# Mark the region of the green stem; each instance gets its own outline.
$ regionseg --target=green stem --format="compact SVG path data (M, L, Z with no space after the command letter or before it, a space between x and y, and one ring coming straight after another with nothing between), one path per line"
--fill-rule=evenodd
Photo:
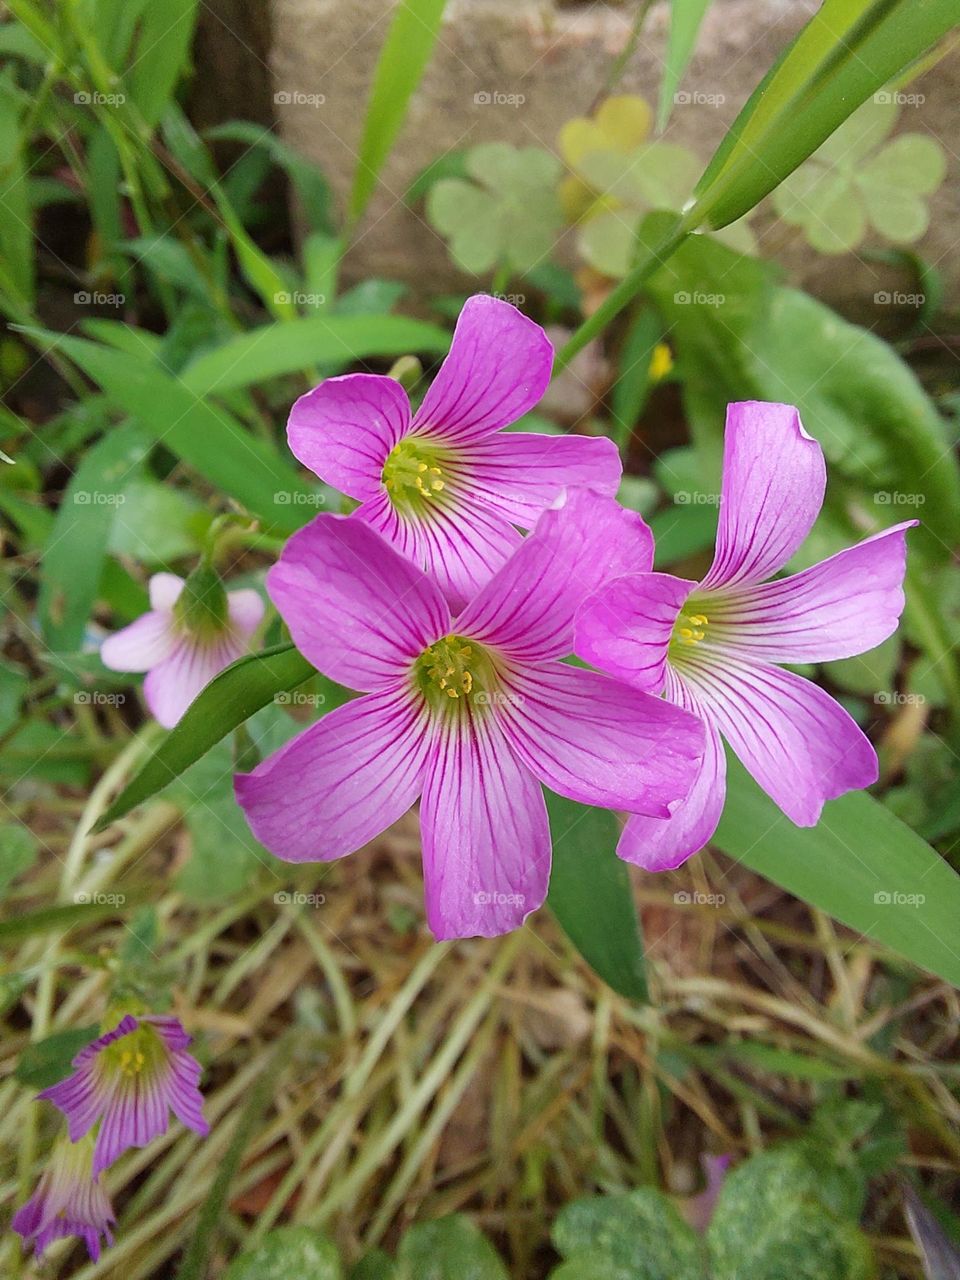
M698 224L695 218L696 209L692 208L682 218L671 233L654 249L649 250L644 257L612 291L594 313L581 324L557 355L554 365L554 378L584 346L600 335L613 319L625 309L647 281L671 256Z

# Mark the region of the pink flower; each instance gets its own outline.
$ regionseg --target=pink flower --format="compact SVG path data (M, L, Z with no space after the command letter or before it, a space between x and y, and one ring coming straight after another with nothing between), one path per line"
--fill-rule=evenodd
M854 656L873 648L894 632L904 605L905 530L917 521L897 525L790 577L766 581L786 564L806 538L822 506L826 470L820 445L804 431L794 406L746 401L728 407L719 529L714 563L701 583L643 571L607 583L584 605L576 625L576 653L638 689L658 693L701 718L706 728L706 750L698 777L685 803L664 823L632 816L617 849L623 858L654 871L676 867L706 844L717 826L725 798L725 761L721 734L759 784L797 826L815 826L825 801L876 781L878 770L875 749L844 709L818 686L774 664L819 662Z
M200 567L185 581L171 573L158 573L149 580L151 610L104 641L99 652L105 667L122 672L148 672L143 691L150 711L166 729L174 726L203 687L248 649L250 638L262 619L265 605L256 590L246 589L226 593L213 571Z
M521 542L517 528L532 529L540 512L567 486L586 485L611 496L617 492L622 469L616 447L609 439L500 432L535 406L549 382L554 350L543 330L507 303L480 294L467 300L458 320L450 352L414 416L403 388L390 377L359 374L331 378L298 400L289 415L288 438L292 453L319 477L361 503L354 516L376 528L391 545L434 577L455 609L472 596Z
M177 1018L166 1016L135 1017L128 1014L111 1030L81 1050L73 1060L74 1074L37 1095L58 1107L67 1119L69 1136L75 1143L99 1123L93 1157L93 1173L95 1177L130 1147L142 1147L166 1131L171 1110L182 1123L204 1137L210 1131L202 1115L203 1099L198 1087L201 1071L199 1063L186 1051L191 1041Z
M268 578L268 589L301 652L324 673L366 695L332 711L236 783L236 795L256 836L279 857L295 862L335 860L370 841L404 813L420 795L427 920L438 938L497 935L517 926L544 900L552 850L541 784L576 800L664 818L686 794L702 750L702 730L693 717L607 677L560 662L571 652L575 609L606 577L633 562L652 563L652 537L641 519L607 498L581 490L541 516L536 528L455 619L438 586L362 521L323 514L291 538Z
M90 1257L94 1262L100 1258L102 1235L107 1245L113 1244L112 1228L115 1218L108 1196L91 1169L93 1141L87 1138L75 1143L61 1139L54 1148L47 1169L43 1172L35 1192L13 1217L12 1228L22 1236L25 1246L33 1245L37 1258L41 1257L49 1245L59 1239L76 1236L84 1240Z

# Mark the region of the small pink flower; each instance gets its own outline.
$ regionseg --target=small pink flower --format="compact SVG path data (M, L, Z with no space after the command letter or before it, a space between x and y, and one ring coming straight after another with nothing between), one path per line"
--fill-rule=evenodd
M202 1115L203 1097L199 1090L200 1064L186 1051L191 1041L176 1017L150 1015L138 1018L128 1014L110 1031L82 1049L73 1061L74 1074L37 1095L57 1106L67 1119L69 1136L75 1143L99 1122L93 1156L93 1172L96 1176L130 1147L143 1147L167 1130L170 1110L185 1125L204 1137L210 1131Z
M437 937L494 936L516 927L543 902L549 878L551 842L541 784L579 801L665 818L686 794L702 753L702 728L692 716L624 684L560 661L571 653L575 610L589 592L630 563L652 563L652 536L642 520L609 499L581 489L541 516L535 530L455 618L437 584L360 520L323 514L291 538L267 579L268 590L303 655L331 678L365 694L331 712L235 783L237 797L256 836L279 857L295 862L339 859L376 837L422 796L420 813L428 922Z
M521 542L517 528L529 529L565 487L583 485L612 496L617 492L622 468L616 447L609 439L500 431L529 411L540 399L550 379L554 351L544 331L507 302L478 294L467 301L459 317L449 353L415 415L400 384L390 377L359 374L330 378L295 402L288 423L288 442L295 456L322 479L361 503L354 516L376 528L391 545L434 577L455 609L472 596Z
M820 687L774 664L820 662L854 656L874 648L895 631L904 605L905 530L918 522L899 524L792 576L766 582L798 551L822 508L826 467L820 445L804 431L794 406L748 401L728 407L718 540L713 565L701 583L643 571L606 583L585 604L576 623L576 653L635 688L660 694L699 717L706 727L706 750L699 775L685 803L665 823L632 816L617 849L623 858L653 871L674 868L705 845L716 828L724 804L726 781L722 735L762 788L797 826L815 826L825 801L874 782L879 772L874 748L846 711Z
M33 1246L37 1258L41 1257L49 1245L59 1239L76 1236L84 1241L91 1259L96 1262L100 1256L102 1235L108 1246L113 1244L112 1228L115 1218L108 1196L92 1170L93 1139L87 1138L75 1144L62 1138L54 1148L34 1194L14 1215L11 1227L23 1237L25 1247Z
M203 687L248 649L250 639L263 617L264 602L255 590L246 589L225 593L215 573L201 568L186 581L170 573L158 573L149 580L151 610L104 641L99 652L105 667L122 672L148 672L143 689L149 710L166 729L174 726Z

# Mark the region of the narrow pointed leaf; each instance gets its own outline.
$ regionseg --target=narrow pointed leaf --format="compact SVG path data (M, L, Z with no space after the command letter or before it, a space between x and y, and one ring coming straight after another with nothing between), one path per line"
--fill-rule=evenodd
M174 780L225 736L280 693L295 689L316 672L291 643L242 657L223 671L200 693L181 720L165 737L140 771L123 790L96 826L100 830L148 799Z
M402 126L410 99L426 68L438 36L446 0L404 0L395 7L393 19L379 58L369 99L350 205L351 218L354 222L361 216L374 190L382 167Z
M553 843L553 858L548 903L565 932L589 964L610 987L628 999L646 1002L648 997L642 938L627 867L615 854L619 833L618 823L612 811L588 807L547 792L547 803Z
M723 817L713 841L721 850L857 931L884 944L921 967L960 987L960 939L956 925L960 917L960 877L935 850L866 792L851 792L827 804L817 828L797 828L757 786L739 763L730 756L728 795Z

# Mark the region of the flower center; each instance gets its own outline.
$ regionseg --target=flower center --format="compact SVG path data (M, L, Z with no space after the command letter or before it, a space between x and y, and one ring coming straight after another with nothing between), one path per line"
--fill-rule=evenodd
M694 658L697 649L707 637L709 622L707 615L701 611L697 604L688 599L675 622L669 643L668 660L675 665L680 665Z
M437 641L423 652L414 664L414 679L427 701L435 708L452 709L460 705L489 706L500 683L495 663L488 651L471 640L450 634Z
M402 513L422 514L448 497L448 470L452 460L448 450L416 436L410 436L403 439L392 449L384 464L381 477L393 506Z
M145 1071L149 1072L158 1065L164 1054L163 1040L149 1024L141 1024L136 1029L107 1046L103 1056L104 1065L112 1073L132 1079Z
M704 640L708 623L708 617L701 613L689 613L682 611L674 627L672 641L682 645L689 645L696 644Z

